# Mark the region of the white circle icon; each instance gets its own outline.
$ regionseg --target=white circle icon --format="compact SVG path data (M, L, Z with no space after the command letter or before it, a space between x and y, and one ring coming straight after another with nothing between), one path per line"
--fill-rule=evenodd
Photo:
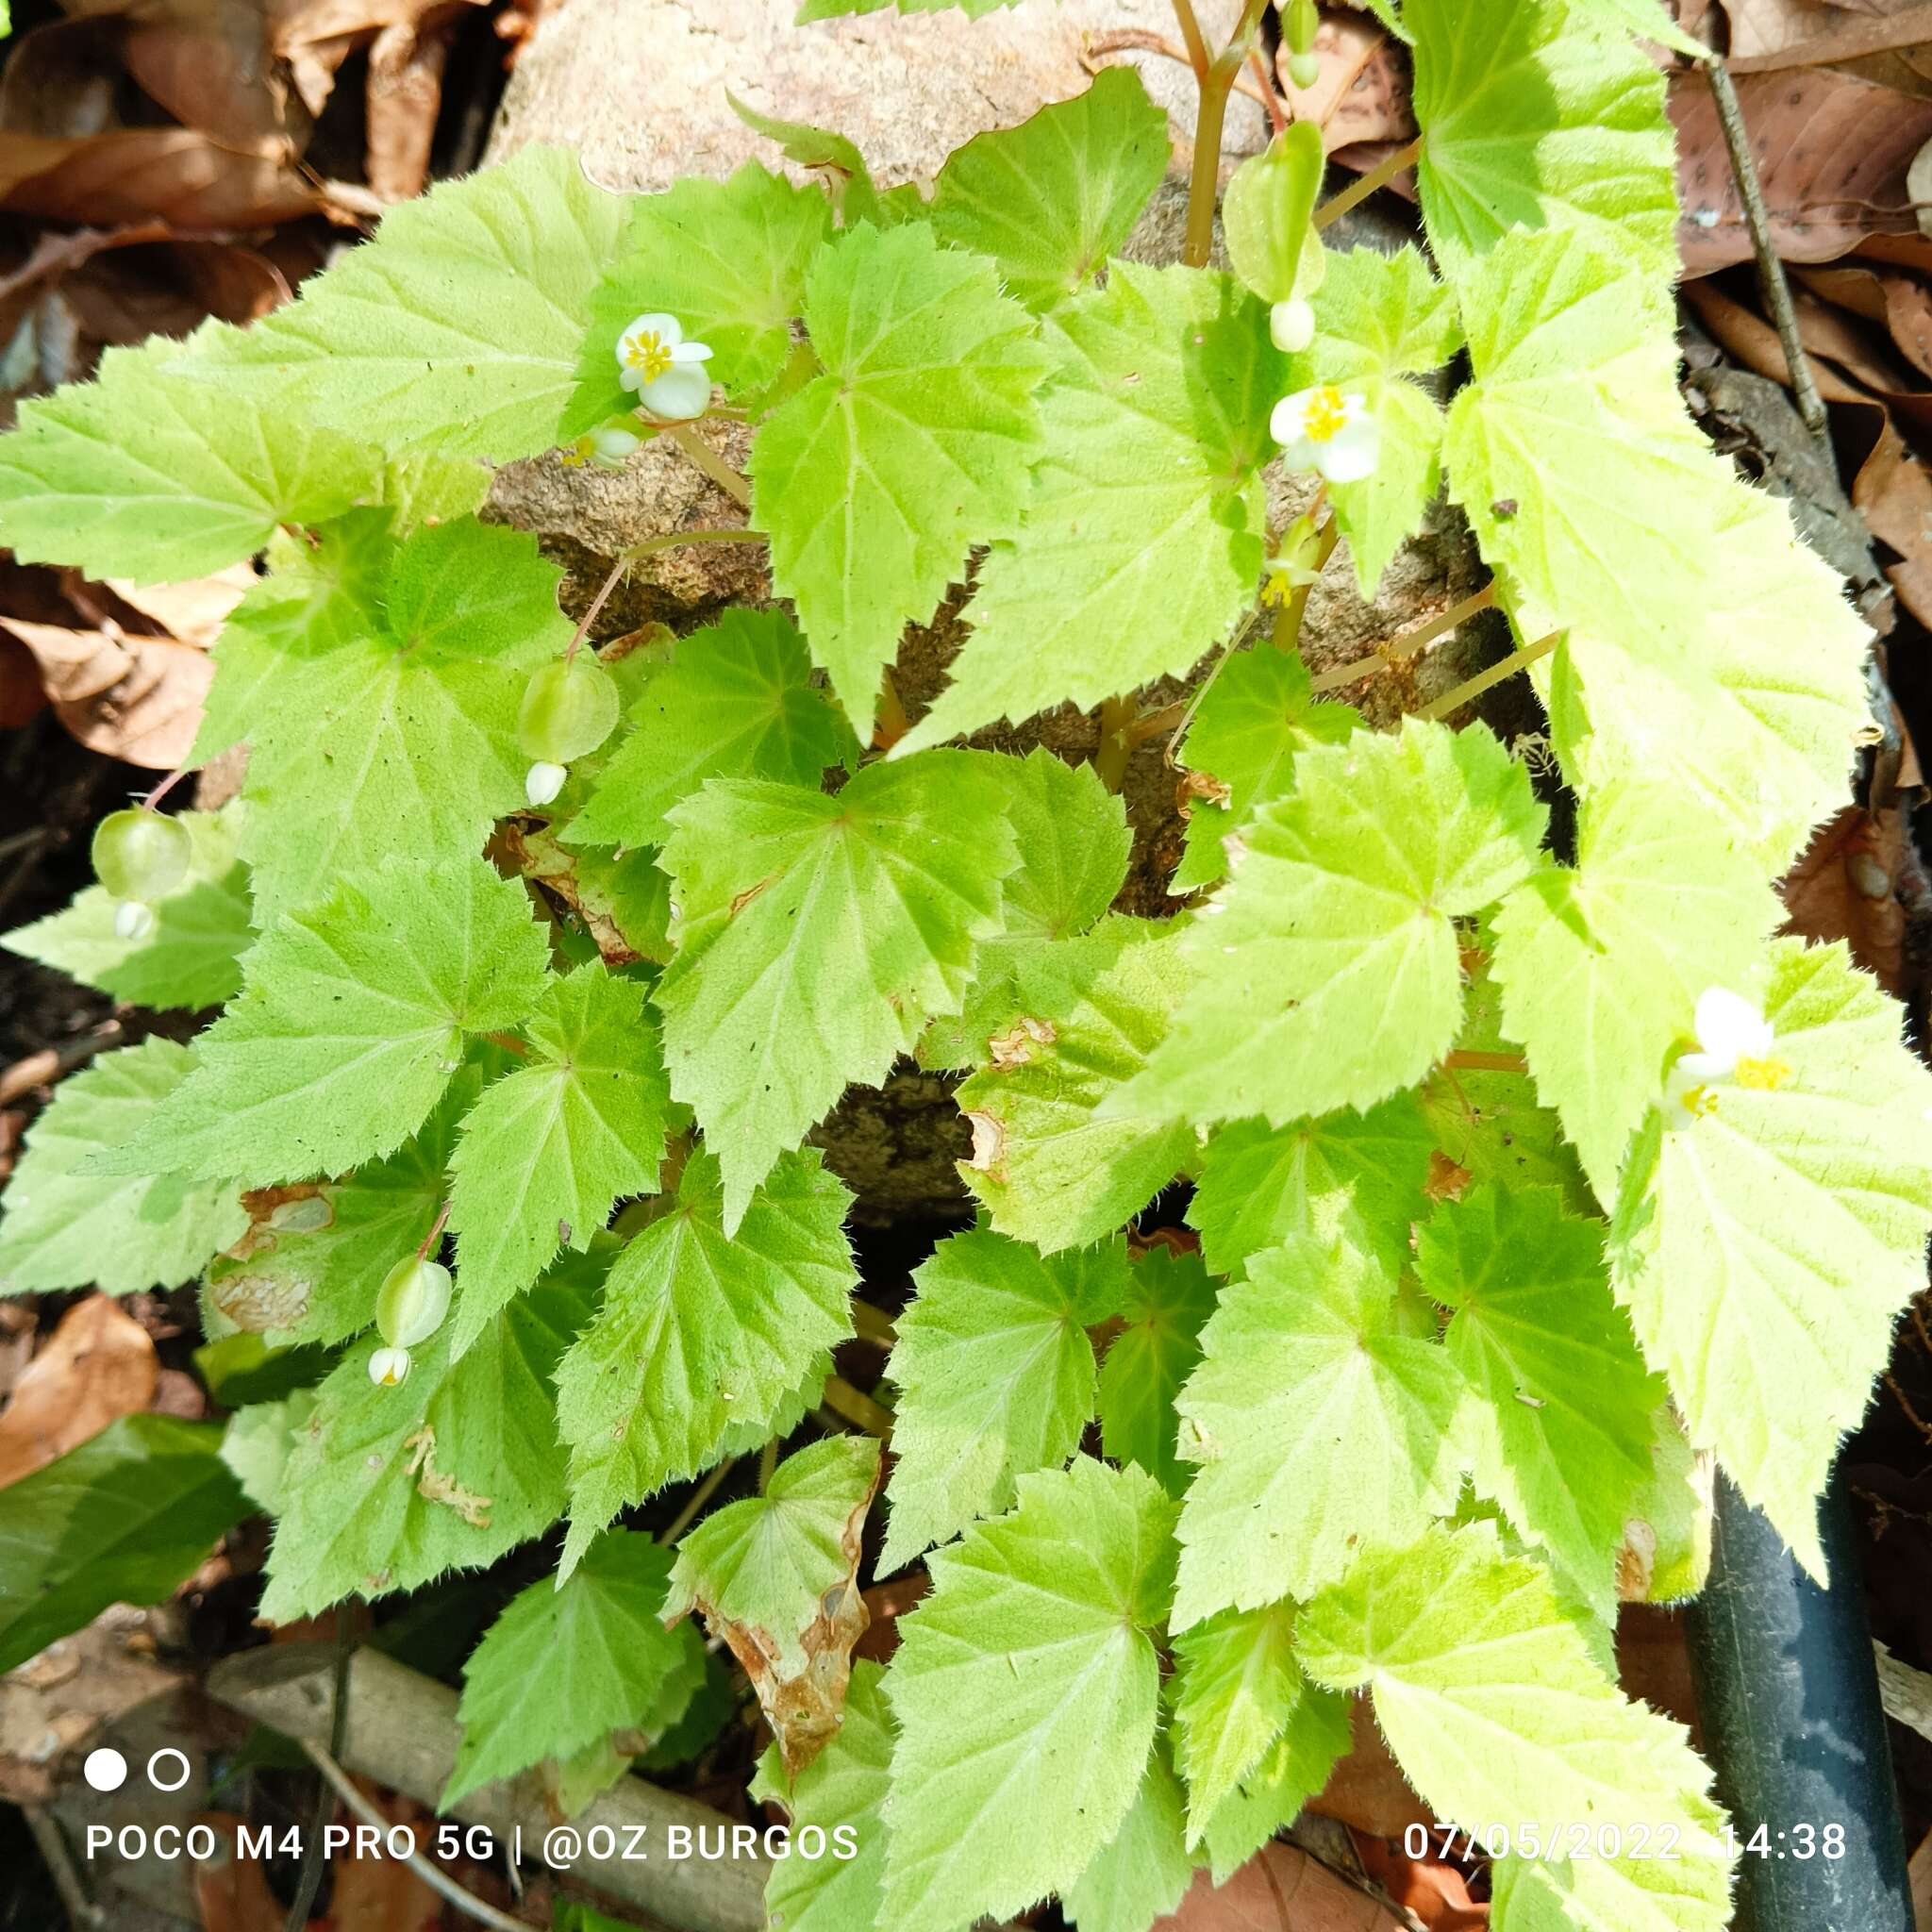
M147 1761L147 1776L150 1783L157 1790L171 1792L181 1790L189 1780L191 1767L186 1755L175 1747L163 1747L153 1754ZM178 1762L180 1774L172 1782L164 1782L157 1768L165 1759L171 1758Z
M100 1747L89 1753L84 1762L83 1773L86 1783L95 1791L108 1793L118 1790L125 1780L128 1769L126 1758L120 1751L111 1747Z

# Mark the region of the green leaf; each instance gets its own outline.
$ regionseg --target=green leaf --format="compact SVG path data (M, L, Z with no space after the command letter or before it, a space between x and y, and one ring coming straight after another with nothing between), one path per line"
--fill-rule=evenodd
M1244 284L1264 302L1272 305L1311 294L1325 272L1325 258L1311 221L1325 168L1321 128L1312 121L1297 120L1279 132L1262 153L1249 157L1235 171L1223 199L1222 223L1229 261Z
M1410 1095L1399 1095L1361 1114L1346 1110L1276 1130L1252 1120L1220 1128L1207 1145L1187 1220L1201 1234L1203 1254L1215 1273L1240 1275L1253 1255L1297 1232L1330 1241L1346 1231L1393 1274L1407 1262L1410 1224L1422 1214L1434 1136Z
M1693 660L1667 665L1658 650L1580 611L1556 653L1531 672L1550 709L1551 736L1567 775L1584 791L1607 789L1636 768L1743 843L1766 876L1780 875L1808 841L1815 824L1838 811L1846 794L1856 739L1871 723L1862 673L1871 641L1834 574L1796 538L1787 508L1766 492L1740 486L1728 489L1702 550Z
M1551 1189L1508 1192L1486 1186L1441 1206L1419 1232L1415 1264L1424 1291L1456 1311L1443 1344L1474 1392L1473 1468L1477 1491L1498 1500L1515 1529L1544 1548L1604 1619L1614 1618L1614 1559L1653 1470L1654 1414L1664 1391L1644 1368L1626 1321L1610 1297L1600 1224L1572 1219Z
M553 891L575 918L559 921L559 937L570 934L579 945L592 945L612 968L644 960L662 965L672 957L670 880L657 864L652 847L614 851L601 847L579 847L551 831L525 824L515 835L519 867L525 876Z
M1290 391L1324 384L1362 394L1381 427L1379 453L1374 472L1366 480L1330 485L1329 501L1354 558L1357 585L1365 600L1373 600L1387 566L1403 541L1417 532L1441 486L1443 415L1429 389L1416 379L1439 370L1462 344L1462 328L1450 291L1438 282L1418 250L1407 246L1391 255L1370 246L1328 256L1327 274L1313 299L1317 332L1308 351L1291 361Z
M1400 1291L1379 1263L1344 1241L1324 1244L1298 1234L1249 1259L1247 1277L1227 1287L1201 1337L1203 1358L1179 1397L1181 1456L1198 1465L1180 1520L1181 1556L1174 1627L1184 1630L1222 1608L1254 1609L1285 1595L1304 1596L1342 1574L1355 1548L1367 1542L1401 1546L1455 1506L1461 1484L1462 1446L1456 1427L1463 1377L1437 1341L1431 1312Z
M1304 1679L1293 1656L1294 1605L1281 1601L1250 1611L1224 1611L1174 1640L1176 1674L1172 1692L1178 1739L1177 1758L1189 1789L1189 1848L1199 1843L1208 1819L1263 1762L1304 1693Z
M1171 938L1134 939L1083 986L1077 976L1043 1012L1022 1014L1005 1039L1007 1051L958 1090L957 1099L974 1133L973 1154L960 1171L999 1230L1052 1252L1110 1236L1171 1180L1197 1147L1191 1128L1147 1111L1114 1110L1105 1105L1137 1076L1170 1026L1185 983L1185 969Z
M188 875L181 886L154 905L154 928L142 939L125 939L114 930L118 903L97 884L83 889L66 908L0 937L0 947L56 969L125 1003L158 1008L215 1007L240 989L239 958L252 941L248 873L236 857L238 809L221 815L189 810L178 816L190 833L192 855Z
M1078 1878L1063 1890L1064 1915L1082 1932L1143 1932L1175 1907L1191 1882L1192 1871L1183 1837L1184 1800L1163 1742L1157 1739L1132 1808L1113 1838L1095 1856Z
M1783 905L1749 852L1649 777L1615 784L1586 802L1579 815L1575 869L1546 868L1510 894L1495 915L1493 971L1502 990L1504 1024L1524 1044L1540 1097L1557 1109L1600 1199L1611 1203L1628 1140L1657 1095L1665 1058L1674 1044L1690 1036L1695 999L1707 987L1744 985L1756 969L1764 938L1784 921Z
M736 400L754 395L776 379L791 350L790 323L801 313L808 268L831 232L830 209L823 192L795 185L747 161L726 180L681 178L664 192L631 199L623 235L590 300L589 322L575 367L576 384L558 427L558 440L569 440L637 407L637 396L622 389L615 343L633 320L643 313L669 312L680 323L686 339L705 341L714 352L708 373Z
M217 1257L206 1274L208 1299L221 1315L250 1334L331 1345L358 1333L374 1320L375 1294L390 1267L417 1248L432 1228L446 1193L446 1173L459 1121L476 1102L482 1089L483 1068L473 1063L459 1071L419 1131L395 1153L313 1186L271 1190L243 1197L250 1220L245 1233Z
M1472 15L1453 0L1408 0L1402 18L1414 50L1416 120L1425 133L1418 180L1431 250L1453 279L1514 228L1574 230L1636 266L1647 287L1653 321L1676 275L1674 141L1664 108L1664 76L1621 31L1603 32L1591 16L1603 0L1499 0ZM1472 297L1470 315L1488 313Z
M510 1305L459 1364L451 1362L449 1324L415 1349L408 1379L391 1388L372 1384L367 1363L381 1341L374 1332L351 1349L321 1387L316 1407L289 1459L285 1476L287 1507L276 1526L260 1615L276 1624L310 1615L353 1593L370 1597L417 1588L450 1570L483 1567L549 1525L565 1506L564 1457L550 1387L563 1347L585 1322L602 1262L571 1256L530 1291Z
M1474 1181L1491 1181L1505 1188L1555 1187L1572 1212L1587 1216L1597 1213L1598 1205L1554 1110L1538 1104L1532 1081L1515 1072L1439 1069L1419 1091L1418 1104L1442 1159L1463 1170ZM1501 994L1485 954L1471 955L1465 1019L1455 1051L1521 1058L1520 1042L1507 1037L1501 1027ZM1446 1173L1441 1179L1453 1185L1457 1176Z
M481 850L495 817L524 808L527 758L516 742L517 714L531 671L564 649L571 632L556 603L560 572L541 558L531 536L471 520L419 530L391 548L377 518L330 534L321 551L262 582L235 611L217 649L211 716L235 716L251 748L240 849L251 864L260 920L321 895L341 872L405 854L425 871L457 864ZM195 747L199 758L220 748L220 723Z
M682 1539L662 1614L669 1619L697 1608L712 1635L723 1638L751 1677L787 1768L794 1774L807 1767L840 1728L852 1647L868 1622L857 1581L864 1523L880 1475L881 1445L870 1436L832 1436L804 1448L777 1465L759 1493L714 1512Z
M1102 784L1091 764L1069 765L1041 745L1022 758L1002 756L992 767L1007 786L1005 815L1017 840L1021 865L1004 880L1004 930L982 942L976 957L974 983L958 1013L936 1020L918 1044L923 1065L971 1068L987 1056L990 1037L1030 1000L1042 979L1060 984L1058 968L1091 952L1097 967L1118 950L1111 941L1082 950L1064 944L1097 925L1125 881L1132 842L1123 800Z
M1246 835L1247 857L1215 904L1225 915L1197 920L1177 941L1196 978L1189 998L1143 1073L1103 1103L1103 1116L1137 1108L1207 1121L1261 1115L1276 1125L1346 1106L1363 1109L1421 1077L1453 1042L1463 1006L1454 918L1477 911L1529 874L1545 821L1524 772L1485 727L1457 733L1409 717L1395 735L1358 734L1342 745L1311 747L1295 758L1295 791L1257 816Z
M534 1052L491 1087L465 1118L451 1160L451 1214L461 1289L454 1313L453 1354L459 1359L497 1311L537 1277L561 1247L582 1250L606 1224L617 1198L656 1191L664 1154L669 1094L655 1030L644 1018L644 989L592 963L547 985L524 1032Z
M109 348L94 379L22 404L15 431L0 439L0 539L22 562L65 563L97 578L125 577L146 585L209 575L257 553L280 524L313 525L375 497L380 461L372 448L248 398L215 406L199 382L172 371L184 358L195 363L217 349L225 335L212 324L185 345L158 337L138 349Z
M195 1069L192 1050L157 1037L101 1057L62 1081L31 1128L0 1205L0 1293L12 1294L94 1286L110 1295L174 1287L193 1277L209 1257L240 1236L249 1221L235 1185L184 1174L108 1178L91 1171L91 1156L122 1146L141 1132Z
M473 457L498 463L537 454L557 442L558 416L569 399L593 291L619 248L626 201L592 185L575 151L531 146L505 164L440 186L389 212L374 241L345 253L326 273L305 283L300 298L241 336L220 368L196 367L219 391L222 409L232 396L247 396L358 434L375 435L391 454L431 442L441 458Z
M755 1803L782 1805L790 1816L794 1837L815 1826L824 1834L829 1849L822 1857L792 1857L773 1861L765 1890L766 1924L788 1932L877 1932L883 1878L886 1837L880 1813L887 1791L893 1737L883 1691L883 1668L873 1660L855 1662L845 1697L842 1724L819 1756L793 1779L786 1779L775 1743L761 1757L748 1793ZM856 1850L848 1857L838 1851L841 1830Z
M1095 1359L1087 1329L1116 1311L1127 1291L1129 1274L1122 1242L1046 1259L1030 1247L981 1227L951 1237L913 1274L917 1294L900 1317L888 1371L899 1392L892 1437L895 1463L888 1493L891 1509L878 1572L895 1571L973 1523L1011 1507L1018 1474L1061 1465L1075 1452L1096 1408Z
M803 0L794 17L794 25L802 25L820 21L877 12L893 6L902 15L941 11L956 7L970 19L979 19L1003 8L1019 4L1019 0Z
M875 1084L916 1041L928 1015L958 1009L974 966L975 942L1000 929L1003 876L1013 870L1019 852L1001 812L1003 783L988 758L949 753L908 765L871 765L837 794L759 781L716 780L675 808L662 863L675 880L683 921L678 952L657 989L674 1094L693 1106L725 1177L725 1227L734 1228L753 1190L783 1150L796 1144L850 1083Z
M589 802L570 823L570 837L576 845L662 845L673 833L668 812L713 777L756 778L815 788L824 768L856 758L857 742L828 697L811 684L811 666L803 638L781 612L725 610L717 625L680 640L671 659L652 668L642 693L630 708L627 733L601 772Z
M564 1759L606 1740L610 1730L648 1728L672 1677L691 1663L682 1634L666 1630L660 1615L673 1557L642 1533L613 1529L595 1541L571 1576L560 1584L547 1574L516 1596L491 1625L467 1661L458 1715L462 1730L454 1768L438 1806L446 1812L467 1794L548 1758Z
M1841 1438L1865 1409L1873 1378L1886 1364L1894 1319L1924 1284L1924 1244L1932 1215L1932 1076L1900 1040L1902 1010L1851 964L1845 948L1779 941L1773 949L1764 1013L1776 1028L1774 1054L1790 1074L1775 1091L1724 1085L1714 1110L1675 1130L1655 1114L1632 1150L1611 1237L1613 1277L1649 1362L1665 1375L1696 1448L1713 1449L1740 1491L1768 1516L1807 1568L1823 1583L1825 1572L1814 1506Z
M278 1400L252 1403L228 1418L222 1440L220 1456L253 1504L271 1516L279 1516L287 1506L286 1466L299 1435L306 1426L318 1399L314 1390L304 1387Z
M1323 1791L1339 1761L1353 1748L1349 1700L1305 1683L1280 1736L1264 1753L1258 1763L1201 1824L1201 1846L1214 1885L1221 1886L1279 1832L1293 1823L1307 1803Z
M1126 239L1170 165L1170 144L1166 114L1151 101L1137 71L1124 66L1099 72L1084 93L1041 109L1019 126L983 133L949 156L935 183L928 219L941 241L991 257L999 264L1007 292L1037 314L1048 312L1086 288Z
M247 1502L220 1455L222 1429L152 1413L120 1418L81 1446L0 1491L0 1672L12 1670L115 1603L151 1605L164 1601L204 1561L215 1541L247 1514Z
M1316 743L1342 743L1361 724L1358 714L1344 705L1314 701L1307 673L1298 654L1261 647L1229 656L1202 697L1192 723L1176 751L1186 769L1228 788L1224 804L1211 796L1191 798L1186 832L1187 848L1169 888L1176 894L1217 882L1227 873L1224 840L1242 836L1259 809L1291 790L1294 754Z
M862 155L853 142L836 131L762 114L726 90L726 99L733 112L745 125L779 144L787 158L821 176L841 225L851 226L863 219L881 228L894 224L893 208L901 205L908 190L902 188L884 197L877 192ZM914 203L923 208L917 188L909 189Z
M1608 28L1617 26L1643 40L1655 42L1696 59L1708 58L1709 46L1678 25L1657 0L1575 0L1580 12Z
M1108 1347L1099 1376L1099 1401L1103 1451L1114 1461L1138 1463L1177 1497L1185 1488L1187 1474L1177 1457L1175 1399L1200 1356L1199 1331L1214 1307L1215 1291L1198 1257L1154 1246L1141 1255L1130 1271L1120 1310L1124 1324Z
M716 1155L700 1149L686 1162L674 1209L635 1236L611 1269L601 1308L566 1355L558 1374L558 1426L569 1449L572 1524L564 1555L565 1569L615 1511L706 1467L733 1425L762 1431L779 1411L817 1356L852 1333L847 1301L857 1279L841 1226L849 1196L810 1150L787 1154L755 1195L734 1237L727 1239L722 1222L724 1191Z
M1018 523L1027 465L1040 442L1039 417L1033 395L1047 368L1026 310L1000 293L996 268L984 258L943 248L924 223L882 232L861 224L820 254L808 273L804 311L811 343L825 370L765 421L753 446L751 525L770 537L774 588L795 602L808 641L861 740L870 740L882 670L894 659L904 625L929 617L950 582L963 575L970 545L1008 534Z
M1595 1641L1559 1602L1548 1571L1500 1551L1492 1526L1477 1524L1456 1532L1434 1527L1408 1550L1368 1552L1342 1581L1306 1607L1297 1632L1297 1652L1310 1675L1338 1689L1371 1688L1379 1726L1418 1794L1444 1821L1512 1820L1545 1827L1572 1824L1644 1829L1647 1842L1673 1826L1680 1834L1675 1861L1583 1857L1531 1867L1566 1905L1569 1915L1547 1923L1633 1932L1720 1932L1729 1923L1729 1857L1719 1835L1723 1818L1707 1795L1710 1778L1679 1725L1624 1697L1596 1655Z
M1150 1630L1163 1620L1173 1582L1172 1504L1150 1476L1078 1457L1069 1470L1021 1476L1017 1507L931 1558L933 1591L900 1625L902 1641L886 1682L899 1734L889 1796L885 1922L908 1932L953 1932L981 1917L1008 1915L1074 1882L1122 1826L1136 1800L1157 1727L1159 1665Z
M1019 721L1068 698L1085 707L1191 667L1222 640L1255 596L1263 558L1264 503L1258 471L1275 452L1265 431L1269 408L1284 391L1285 361L1269 342L1265 309L1225 275L1181 267L1156 270L1116 262L1105 291L1069 302L1044 324L1053 376L1040 402L1045 449L1033 470L1020 529L997 531L968 612L973 629L952 668L952 683L892 752L897 757L1005 718Z
M546 949L522 887L475 860L426 874L402 864L345 875L326 902L282 917L243 959L244 990L196 1043L196 1068L125 1143L91 1165L95 1174L238 1172L258 1187L333 1174L399 1147L424 1122L460 1063L464 1037L521 1024L544 990Z

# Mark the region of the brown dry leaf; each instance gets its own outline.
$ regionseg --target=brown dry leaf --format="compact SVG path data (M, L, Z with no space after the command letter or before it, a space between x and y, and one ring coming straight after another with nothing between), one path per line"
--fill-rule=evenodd
M333 1868L329 1921L330 1932L432 1932L442 1924L441 1900L407 1862L386 1853L380 1856L339 1857ZM421 1823L425 1813L405 1796L386 1793L365 1777L354 1782L390 1824L410 1827L419 1851L425 1851L430 1835Z
M8 1407L0 1415L0 1490L18 1481L84 1443L119 1418L145 1411L155 1393L159 1374L153 1342L145 1329L108 1297L96 1294L72 1307L19 1379Z
M1932 476L1906 446L1889 412L1895 408L1923 427L1932 427L1928 399L1900 391L1875 393L1855 383L1816 353L1821 305L1808 301L1799 315L1801 329L1814 351L1809 358L1815 384L1825 402L1856 407L1871 425L1874 444L1854 479L1850 495L1874 537L1898 555L1899 562L1885 564L1885 574L1905 607L1924 623L1932 624ZM1790 373L1778 338L1769 323L1707 281L1686 286L1683 296L1705 327L1739 362L1755 373L1790 387Z
M189 128L127 128L79 138L51 138L0 131L0 208L50 220L103 225L159 219L187 229L229 229L271 225L334 208L330 198L295 171L268 158L236 151Z
M1389 1907L1292 1845L1276 1842L1268 1845L1217 1890L1207 1872L1198 1872L1174 1913L1156 1921L1150 1932L1392 1932L1407 1923Z
M1324 151L1329 154L1364 143L1405 142L1417 132L1410 106L1408 81L1385 31L1370 15L1328 16L1319 26L1313 48L1322 69L1315 85L1306 91L1295 87L1288 72L1289 52L1285 43L1277 53L1277 78L1295 120L1315 120L1322 129Z
M883 1583L876 1583L863 1591L868 1619L866 1629L853 1648L854 1658L865 1658L884 1664L890 1661L899 1643L898 1619L917 1607L931 1590L930 1577L924 1570L913 1570Z
M1819 831L1781 886L1789 919L1784 930L1811 940L1847 940L1857 962L1874 974L1893 996L1904 997L1907 990L1906 913L1894 887L1907 863L1903 817L1895 808L1874 813L1849 806Z
M1358 1696L1351 1705L1352 1748L1336 1765L1321 1793L1310 1802L1309 1808L1368 1835L1397 1840L1408 1825L1433 1824L1433 1814L1407 1784L1375 1724L1368 1698Z
M448 32L440 26L420 27L413 21L400 20L382 28L370 48L366 88L366 175L371 189L385 201L408 200L420 192L427 180L431 145L441 102L442 79L449 48Z
M90 631L1 617L0 624L33 653L49 696L66 730L88 748L150 769L171 771L183 762L196 734L213 671L208 652L172 638L133 636L112 626Z
M578 877L578 856L561 845L544 826L525 827L512 820L501 826L491 841L490 857L504 859L529 879L546 889L568 907L595 943L604 963L612 970L647 958L661 965L670 956L661 935L635 929L627 933L619 926L617 903L596 884Z
M1471 1898L1466 1878L1456 1866L1427 1858L1410 1859L1397 1843L1362 1835L1356 1840L1357 1854L1368 1875L1398 1905L1430 1932L1479 1932L1491 1923L1491 1907Z
M244 1821L232 1815L203 1813L194 1822L208 1826L217 1845L216 1857L193 1861L192 1885L203 1932L280 1932L288 1914L270 1890L258 1859L238 1855L236 1833Z
M108 586L124 601L161 625L174 640L205 650L212 647L228 615L258 579L251 566L240 563L208 577L176 584L138 586L126 580L108 579Z
M865 1520L884 1470L882 1458L867 1491L851 1511L840 1534L840 1554L846 1567L842 1575L820 1596L816 1614L800 1630L774 1632L721 1616L701 1595L691 1601L713 1637L722 1637L751 1681L776 1741L789 1778L794 1778L815 1759L841 1725L854 1647L867 1627L869 1606L856 1580ZM793 1662L803 1653L803 1670Z
M1815 262L1838 259L1873 234L1917 232L1904 178L1912 159L1932 136L1932 104L1833 70L1808 68L1739 75L1736 88L1769 209L1774 245L1786 261ZM1678 227L1678 246L1686 275L1696 276L1751 258L1753 251L1741 202L1707 81L1697 70L1679 70L1671 76L1670 106L1679 142L1678 186L1685 212Z
M1848 309L1887 330L1899 352L1923 375L1932 378L1932 290L1909 275L1858 265L1799 269L1796 278L1816 296Z

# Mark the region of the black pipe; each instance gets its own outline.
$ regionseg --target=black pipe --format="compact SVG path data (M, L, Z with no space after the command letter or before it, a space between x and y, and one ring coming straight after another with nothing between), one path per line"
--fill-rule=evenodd
M1823 1591L1804 1574L1769 1524L1719 1474L1709 1581L1687 1617L1690 1657L1707 1752L1740 1849L1734 1932L1913 1932L1906 1854L1861 1584L1856 1533L1836 1475L1821 1507L1821 1532L1833 1588Z

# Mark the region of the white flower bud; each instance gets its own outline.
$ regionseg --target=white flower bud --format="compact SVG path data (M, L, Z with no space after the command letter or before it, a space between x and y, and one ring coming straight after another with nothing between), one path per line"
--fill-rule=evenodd
M439 1263L410 1257L393 1266L378 1291L375 1306L375 1323L385 1341L404 1350L427 1340L442 1323L451 1298L452 1279L449 1271Z
M124 900L117 905L114 920L115 936L125 941L138 941L145 938L154 930L155 915L151 907L139 901Z
M1285 354L1297 354L1307 350L1312 342L1315 332L1315 316L1310 303L1299 298L1291 298L1273 305L1270 313L1271 337L1274 346Z
M566 768L561 764L540 760L530 766L525 777L525 793L528 804L534 808L547 805L559 794L567 776Z
M392 1388L400 1385L408 1376L412 1363L408 1350L401 1347L386 1346L376 1350L369 1359L368 1369L371 1380L378 1387Z

